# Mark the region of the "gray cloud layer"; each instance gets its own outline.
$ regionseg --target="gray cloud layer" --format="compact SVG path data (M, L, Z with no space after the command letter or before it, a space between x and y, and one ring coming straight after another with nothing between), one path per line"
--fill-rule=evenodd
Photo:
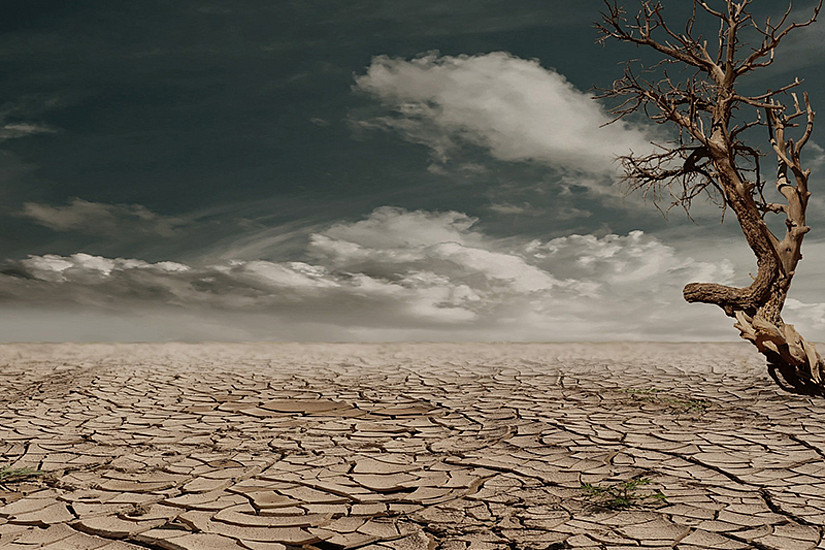
M639 231L623 236L576 235L544 241L498 241L476 228L476 220L458 212L409 211L383 206L361 221L337 224L311 235L306 262L284 262L227 260L186 264L174 262L151 263L135 259L114 259L84 254L33 256L13 264L0 279L0 299L8 307L37 305L45 310L70 311L74 308L112 316L125 309L165 326L169 338L189 337L193 332L205 337L218 337L214 324L226 323L227 331L220 337L354 340L422 339L539 340L617 340L644 337L652 339L711 339L730 335L722 315L704 317L710 312L681 303L681 285L692 280L731 281L732 265L728 262L708 263L678 256L673 249ZM191 315L185 330L169 319ZM116 339L124 335L101 334L100 339Z

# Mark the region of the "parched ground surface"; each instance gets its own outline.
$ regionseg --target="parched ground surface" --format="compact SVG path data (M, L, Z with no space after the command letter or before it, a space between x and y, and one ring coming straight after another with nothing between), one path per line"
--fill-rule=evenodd
M64 345L0 345L0 467L0 547L7 549L156 549L179 550L318 548L413 549L558 549L562 548L801 549L824 548L825 500L825 402L783 392L766 375L764 364L747 344L349 345L262 344ZM29 477L23 467L46 472Z

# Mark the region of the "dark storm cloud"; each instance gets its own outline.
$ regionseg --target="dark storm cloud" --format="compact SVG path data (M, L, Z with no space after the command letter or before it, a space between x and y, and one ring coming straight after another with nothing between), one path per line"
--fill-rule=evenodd
M642 147L647 130L640 126L616 126L598 133L605 112L588 97L593 84L608 85L619 73L615 62L637 55L635 50L595 47L590 22L597 18L599 3L485 0L368 0L350 3L322 0L143 1L138 2L31 0L8 7L0 21L0 232L0 258L9 258L0 281L0 331L7 338L153 339L176 338L385 339L567 339L596 330L605 338L714 336L714 327L693 321L705 313L682 305L679 285L691 278L730 281L732 265L719 259L732 247L709 238L703 250L685 250L700 230L672 217L667 242L657 237L667 227L652 207L619 199L609 158L619 145ZM814 283L788 305L811 319L825 319ZM718 220L718 212L698 208L696 218ZM814 52L798 47L799 59ZM661 298L652 309L650 293ZM814 73L811 89L823 78Z
M14 112L1 123L36 127L55 129L57 133L38 133L2 143L7 153L32 169L25 176L7 180L5 205L19 211L23 203L64 204L76 196L95 203L137 204L172 217L237 202L239 211L251 202L313 203L321 213L331 203L325 218L358 216L389 202L415 208L468 207L478 214L488 206L483 195L476 198L429 178L427 153L399 141L370 136L356 141L346 121L351 109L366 102L351 93L352 75L362 73L375 54L408 56L437 47L448 54L499 49L529 52L537 42L558 43L552 30L588 20L585 12L546 2L461 1L277 2L256 1L115 3L91 0L71 3L42 1L20 3L7 12L0 40L0 61L4 66L4 86L0 88L0 104ZM14 242L0 242L0 254L25 255L26 246L44 247L41 234L23 227L21 220L4 219L0 230L20 235ZM296 209L286 208L279 223L297 220ZM499 185L500 176L485 182L480 178L476 188ZM143 254L144 250L132 243L121 254ZM55 241L55 250L70 252L68 243ZM567 65L573 70L580 65L572 60ZM226 207L226 220L234 214Z

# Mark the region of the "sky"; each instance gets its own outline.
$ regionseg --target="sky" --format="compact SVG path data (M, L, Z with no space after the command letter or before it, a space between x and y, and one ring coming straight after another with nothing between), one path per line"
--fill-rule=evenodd
M607 105L593 97L621 74L623 62L646 54L623 44L596 45L600 2L470 0L195 0L124 2L105 0L27 0L6 8L0 29L0 341L165 341L169 340L384 341L700 341L737 339L731 320L714 306L684 304L681 287L695 281L747 285L756 265L734 220L709 203L696 202L690 217L675 209L664 215L642 196L623 192L616 156L647 150L668 131L640 118L608 125ZM784 315L809 339L825 340L825 134L816 131L803 159L813 171L808 237ZM774 65L747 82L755 89L775 88L799 76L815 107L825 105L825 64L821 52L825 22L786 39ZM664 0L666 16L681 22L686 3ZM755 0L758 17L774 14L779 2ZM807 16L813 2L795 3L793 15Z

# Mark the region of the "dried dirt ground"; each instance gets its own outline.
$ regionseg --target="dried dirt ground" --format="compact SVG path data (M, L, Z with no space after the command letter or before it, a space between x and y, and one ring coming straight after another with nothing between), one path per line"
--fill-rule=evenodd
M559 549L563 548L796 549L825 548L822 526L825 522L825 402L783 392L767 376L763 362L747 344L664 345L660 344L410 344L388 345L226 344L92 345L0 345L0 487L0 547L11 549L156 549L178 550L319 548L413 549ZM28 467L46 473L14 480L10 473Z

